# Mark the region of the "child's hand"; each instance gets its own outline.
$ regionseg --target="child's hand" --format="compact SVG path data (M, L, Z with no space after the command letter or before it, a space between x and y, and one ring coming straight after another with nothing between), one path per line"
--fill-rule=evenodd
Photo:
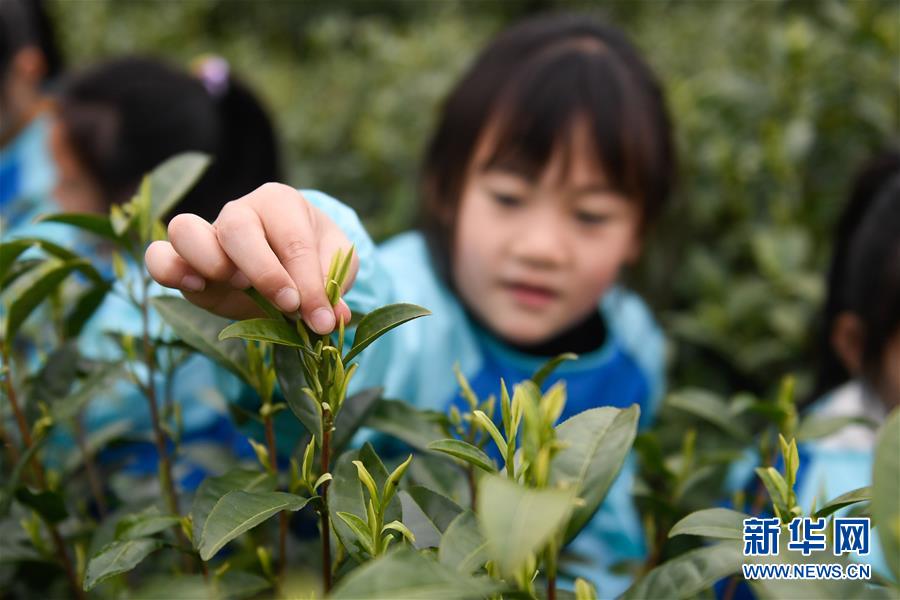
M247 318L260 315L260 310L242 290L252 286L284 312L291 313L300 310L304 321L320 334L332 332L339 317L349 322L351 312L343 300L332 309L326 295L324 281L333 255L340 247L347 251L352 245L342 231L322 212L310 204L294 189L285 185L270 183L239 199L225 204L213 225L193 214L180 214L171 220L168 227L169 242L157 241L150 245L145 254L145 262L152 277L162 285L180 290L192 303L228 318ZM358 268L358 259L354 254L345 288L351 287Z

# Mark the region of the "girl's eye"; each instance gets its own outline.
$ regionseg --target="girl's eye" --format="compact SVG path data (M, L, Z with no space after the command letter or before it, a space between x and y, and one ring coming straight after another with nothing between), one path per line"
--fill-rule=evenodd
M589 225L598 225L609 221L611 217L607 214L578 211L575 216L577 220L581 223Z
M495 201L500 205L506 207L517 207L522 205L523 203L520 197L508 194L499 193L493 192L492 195Z

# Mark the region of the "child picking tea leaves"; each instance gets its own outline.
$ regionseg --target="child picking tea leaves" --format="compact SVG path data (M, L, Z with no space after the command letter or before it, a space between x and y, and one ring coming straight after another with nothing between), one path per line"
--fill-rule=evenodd
M177 215L169 225L169 242L156 242L146 253L147 266L158 283L180 289L189 300L213 312L238 319L257 315L257 308L243 291L252 286L286 313L297 312L318 333L332 332L338 319L392 302L411 302L428 308L434 315L389 333L362 361L353 387L383 386L387 397L401 398L421 407L448 411L460 399L453 367L456 362L479 398L498 393L500 377L511 383L526 379L548 358L563 352L578 352L580 360L563 364L545 384L564 379L569 399L562 419L594 406L641 406L643 426L652 420L662 388L664 339L641 299L616 284L623 269L638 260L647 232L666 203L674 177L675 158L662 89L640 55L620 31L579 15L532 18L502 33L486 47L448 97L424 158L421 186L421 227L376 247L351 209L324 194L271 183L226 205L212 224L192 214ZM628 578L609 572L614 563L644 555L642 533L629 492L632 477L627 467L594 520L571 546L588 561L571 572L599 581L603 596L623 590ZM345 299L332 308L326 296L323 278L335 250L352 246L356 255Z

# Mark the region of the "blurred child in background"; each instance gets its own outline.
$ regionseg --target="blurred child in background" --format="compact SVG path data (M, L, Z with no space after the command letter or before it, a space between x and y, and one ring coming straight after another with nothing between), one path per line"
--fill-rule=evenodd
M194 303L232 318L257 314L243 290L252 285L288 314L298 310L315 331L327 333L352 310L364 312L391 302L414 302L430 309L434 315L391 332L362 361L353 389L384 385L386 397L401 398L423 408L446 410L461 400L452 367L456 361L480 398L497 393L501 376L510 384L526 379L549 358L567 350L581 354L580 360L563 365L546 385L565 379L569 400L562 420L591 407L640 405L642 426L653 420L663 387L664 339L642 300L617 284L621 271L638 259L648 231L667 202L676 164L662 89L640 55L621 32L582 16L541 16L501 33L478 57L446 101L425 156L421 189L422 227L375 247L351 209L323 193L271 184L227 205L212 224L194 215L178 215L169 224L170 241L152 244L145 257L152 276L163 285L178 288ZM604 598L622 592L630 578L610 571L615 562L644 557L643 536L630 495L632 470L627 466L595 518L571 546L587 562L569 572L595 580ZM334 251L355 244L354 282L344 301L332 309L325 295L323 278Z
M53 35L52 25L46 14L43 0L0 0L0 234L4 238L15 233L28 233L28 226L36 215L58 210L50 194L55 176L47 142L49 130L49 110L48 89L62 70L62 60Z
M213 164L199 183L183 200L178 209L213 218L221 208L222 198L242 196L263 183L281 179L280 161L273 127L263 107L246 86L230 75L228 64L221 57L209 56L198 61L194 75L153 58L141 57L118 58L90 67L64 83L57 100L56 117L51 134L51 146L59 171L55 193L64 210L78 212L107 212L110 205L128 201L136 191L142 177L169 157L184 151L201 151L213 156Z
M124 57L101 62L71 76L62 83L56 102L50 144L59 177L54 191L65 212L108 212L111 205L128 201L136 193L142 177L165 160L183 151L207 152L214 161L196 186L187 194L177 208L211 216L221 209L221 198L239 197L266 182L281 178L279 158L273 127L263 107L249 89L232 77L224 59L210 56L197 62L195 74L149 57ZM175 477L185 489L194 487L209 473L217 474L229 462L214 454L219 451L252 456L245 438L235 430L227 411L226 391L240 389L236 379L196 354L177 370L171 387L172 399L181 412L183 461L175 465ZM131 439L146 439L100 456L103 461L126 462L127 474L156 476L157 458L154 445L150 442L151 420L146 400L132 386L122 383L107 396L93 399L83 417L89 433L123 422ZM141 336L141 318L120 280L79 335L79 349L89 358L120 359L122 350L107 333ZM93 246L94 258L111 271L109 250L100 245ZM62 434L47 454L65 453L72 440ZM151 311L151 331L162 331L160 319ZM159 398L165 398L165 390L159 380Z
M821 361L817 385L821 397L808 408L811 412L820 417L846 417L870 421L872 425L852 424L827 437L805 443L801 448L801 469L798 475L797 499L804 509L815 503L819 506L841 494L872 484L873 454L877 427L884 423L888 413L900 406L900 151L880 153L858 175L836 232L834 256L830 268L822 338L826 351ZM868 559L885 574L883 555L875 550ZM877 547L877 535L871 538Z

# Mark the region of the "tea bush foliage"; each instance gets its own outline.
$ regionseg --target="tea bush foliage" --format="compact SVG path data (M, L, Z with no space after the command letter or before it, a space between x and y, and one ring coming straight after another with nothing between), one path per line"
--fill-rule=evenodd
M0 578L11 595L144 596L248 598L322 594L339 598L430 597L557 597L556 578L566 576L566 546L595 515L633 446L643 462L645 483L636 490L653 551L625 597L687 597L703 592L725 576L738 581L744 520L770 508L785 528L795 516L826 517L847 506L867 505L889 565L900 559L897 539L900 412L894 411L879 439L872 485L803 512L793 491L799 462L796 440L824 435L848 423L846 419L798 418L793 379L785 379L774 401L745 395L726 406L712 393L695 390L671 396L668 405L703 420L731 441L714 450L698 443L697 429L688 429L679 453L664 457L655 432L636 435L640 409L592 408L558 424L567 399L563 381L541 390L548 375L572 354L557 356L523 382L499 382L497 395L478 399L459 370L457 376L468 409L443 415L382 398L379 389L347 395L358 357L380 336L430 312L411 303L380 307L325 337L314 333L299 319L288 319L252 289L247 293L267 316L229 323L173 296L154 296L149 276L139 264L143 249L164 234L160 219L208 166L207 156L189 153L170 159L146 177L133 201L113 208L109 216L66 214L44 217L104 239L112 247L115 281L102 276L103 266L41 239L14 240L0 244L0 279L4 302L2 351L4 388L2 469ZM221 475L207 476L194 491L181 489L173 473L183 446L179 408L157 384L160 375L167 383L188 354L199 352L235 374L256 398L256 411L246 415L263 425L262 439L250 439L257 463L215 464ZM126 439L129 431L84 431L84 409L120 380L136 388L149 406L158 471L145 497L98 477L99 453ZM747 449L763 457L750 515L729 509L703 507L687 515L689 494ZM121 349L120 360L100 361L81 355L71 319L89 320L109 294L123 293L140 317L140 334L112 336ZM363 425L408 442L416 452L388 467L372 443L347 444ZM289 411L309 433L288 465L280 459L274 415ZM41 452L57 431L75 431L77 461L61 468ZM829 597L890 596L897 587L883 583L848 582L818 590ZM330 301L338 303L353 254L353 248L335 254L325 281ZM759 597L788 597L821 583L751 581ZM21 349L18 333L50 323L51 354ZM301 535L290 524L298 511L317 523L317 533ZM576 598L597 597L592 583L575 578ZM668 539L690 537L692 550L670 548ZM419 465L430 485L406 476L412 464ZM492 443L499 449L502 465L491 459L485 449ZM151 323L150 313L157 310L166 324L160 330ZM296 579L316 566L320 575ZM745 424L758 414L756 432Z

